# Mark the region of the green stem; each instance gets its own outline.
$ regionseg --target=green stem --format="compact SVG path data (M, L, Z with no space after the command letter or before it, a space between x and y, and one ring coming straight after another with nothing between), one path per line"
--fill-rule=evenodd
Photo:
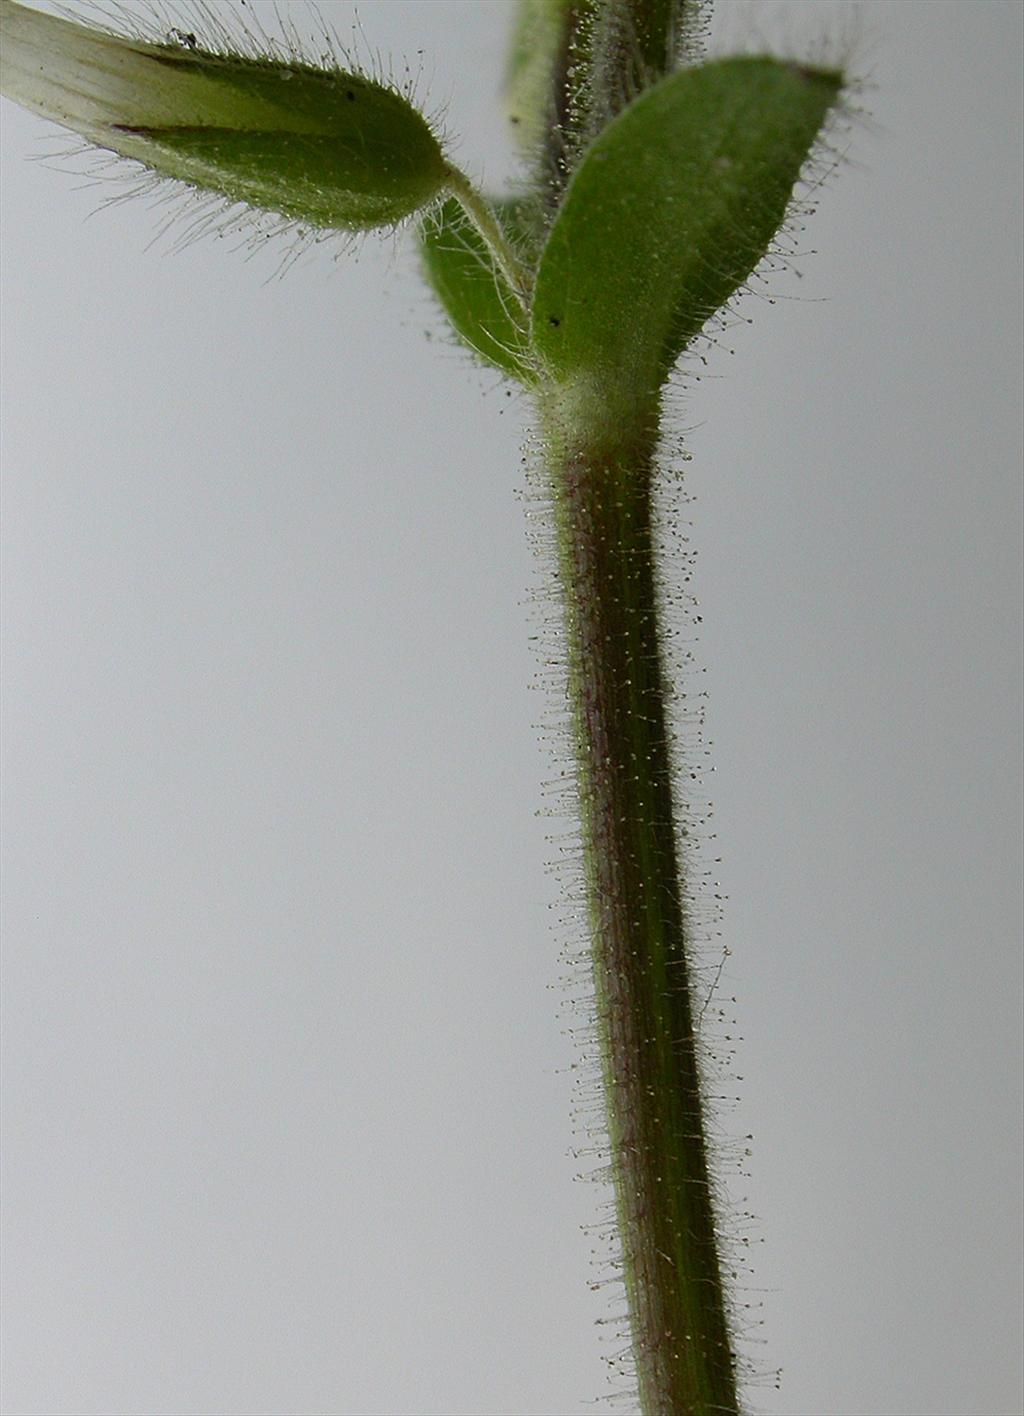
M531 278L525 266L521 263L506 236L491 206L466 175L452 165L449 169L448 186L477 230L508 285L520 302L524 322L528 322Z
M551 51L550 92L547 99L550 120L544 154L544 177L548 203L556 206L584 150L641 90L654 84L700 52L705 14L705 0L549 0L558 38Z
M639 82L645 85L656 81L699 53L707 8L704 0L610 0L607 9L617 23L620 49L625 48L618 61L620 90L627 91Z
M555 392L542 407L558 530L593 945L593 969L615 1184L640 1398L645 1416L699 1416L738 1411L734 1367L716 1241L691 993L688 931L676 833L651 522L651 495L655 418L631 423L598 409L581 416L580 400Z

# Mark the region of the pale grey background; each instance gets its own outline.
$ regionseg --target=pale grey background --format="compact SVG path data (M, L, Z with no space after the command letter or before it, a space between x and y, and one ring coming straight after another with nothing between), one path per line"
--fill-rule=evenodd
M606 1389L598 1318L608 1303L585 1283L597 1190L571 1180L567 1038L561 1033L539 782L551 769L536 745L529 586L535 579L518 501L521 421L494 381L423 331L440 329L408 256L372 241L334 270L322 254L278 284L212 239L175 257L146 247L157 220L141 201L85 219L102 197L25 158L49 150L39 123L4 105L3 240L5 615L4 1411L13 1413L585 1413ZM771 1413L1012 1413L1020 1411L1019 747L1020 5L877 0L861 8L855 60L875 85L847 167L824 195L803 244L815 248L773 309L755 302L686 403L711 712L730 992L738 997L742 1105L725 1119L730 1134L756 1133L747 1194L764 1322L750 1351L768 1374L751 1404ZM503 0L364 0L363 29L383 52L427 55L427 93L448 108L464 164L497 185L508 168L495 93L510 8ZM847 31L848 5L790 3L756 9L767 37ZM748 37L752 7L723 4L718 27ZM343 30L353 7L326 3Z

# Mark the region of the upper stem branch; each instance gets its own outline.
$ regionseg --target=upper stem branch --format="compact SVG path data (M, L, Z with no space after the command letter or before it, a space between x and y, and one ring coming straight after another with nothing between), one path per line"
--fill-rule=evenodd
M448 186L481 236L498 268L518 300L525 320L528 316L531 286L530 274L515 253L489 203L464 173L452 166L449 171Z

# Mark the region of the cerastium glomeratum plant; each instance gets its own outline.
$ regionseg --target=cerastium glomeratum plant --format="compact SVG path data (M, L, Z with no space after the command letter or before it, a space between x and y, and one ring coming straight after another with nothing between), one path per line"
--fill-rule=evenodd
M246 5L195 0L130 36L2 0L2 92L157 180L183 184L220 221L254 221L256 230L351 233L416 221L424 271L461 341L520 389L534 410L537 437L534 476L553 545L589 933L592 1031L599 1050L609 1170L614 1186L620 1268L628 1304L630 1371L645 1416L738 1412L737 1367L716 1205L698 1030L696 882L682 782L688 771L674 737L652 497L666 440L664 394L679 360L724 312L770 251L788 216L796 187L842 93L839 71L771 57L702 58L708 7L699 0L519 0L508 82L508 115L523 157L524 178L511 195L486 197L458 167L407 91L340 60L337 45L314 57L267 38Z

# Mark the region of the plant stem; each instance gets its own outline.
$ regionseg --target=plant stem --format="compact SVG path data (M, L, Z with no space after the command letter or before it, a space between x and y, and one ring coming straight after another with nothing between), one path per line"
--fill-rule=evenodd
M448 187L479 233L505 280L520 302L524 321L528 321L528 310L531 288L530 275L517 257L489 203L464 173L451 165L449 169Z
M738 1410L733 1361L717 1250L690 986L687 924L676 834L651 523L651 490L656 417L619 416L598 400L582 413L580 400L555 391L541 403L558 532L593 948L593 970L612 1160L640 1399L645 1416L701 1416Z

